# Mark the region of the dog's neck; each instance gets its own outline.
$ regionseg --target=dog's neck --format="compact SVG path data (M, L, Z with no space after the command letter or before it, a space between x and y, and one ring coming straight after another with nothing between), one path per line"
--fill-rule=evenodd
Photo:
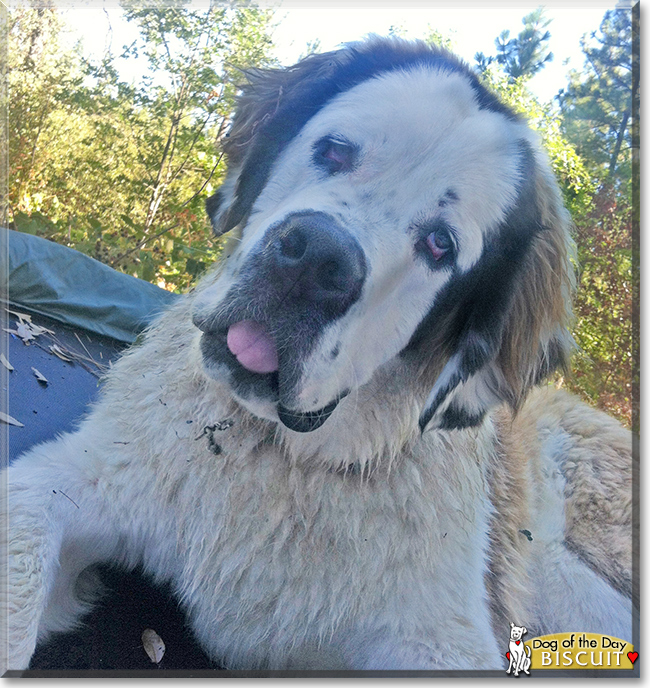
M401 385L397 383L400 364L388 364L388 368L398 368L394 370L380 371L370 382L347 396L321 428L309 433L282 432L283 445L290 461L312 465L320 465L323 469L369 475L382 467L388 470L406 445L416 439L419 433L417 422L419 411L410 394L404 393L409 381L404 379Z
M422 443L432 444L471 440L481 428L456 431L428 431L422 435L418 422L422 406L429 388L429 375L424 375L404 360L397 358L383 366L375 375L371 381L342 400L336 410L320 429L309 433L296 433L280 428L279 433L289 461L293 463L339 473L344 476L355 475L370 478L388 474L416 450Z

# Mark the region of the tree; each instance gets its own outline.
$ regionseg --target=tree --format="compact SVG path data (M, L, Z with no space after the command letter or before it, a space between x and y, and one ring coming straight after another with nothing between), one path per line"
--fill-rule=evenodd
M423 40L431 45L443 48L450 51L454 51L454 43L451 37L436 29L429 25L427 26L427 32L423 38Z
M47 193L43 169L58 154L45 145L50 129L53 125L53 113L62 111L70 113L74 108L74 99L83 78L78 50L68 51L61 46L60 37L63 25L55 9L19 5L7 15L7 82L9 96L7 112L10 134L8 141L10 165L9 186L10 211L32 213L40 210L42 196Z
M615 193L611 187L599 187L589 211L574 216L575 236L578 252L579 284L574 305L576 320L574 336L578 348L573 360L572 375L565 380L565 386L628 425L632 424L632 403L633 365L632 346L633 324L632 317L634 282L632 267L632 234L633 208L626 197Z
M124 5L127 19L138 24L141 38L123 51L127 59L141 55L148 68L139 83L124 83L115 68L115 55L107 53L98 65L86 64L79 53L61 55L71 62L71 73L78 74L74 89L65 81L51 90L61 96L48 108L47 89L41 89L34 98L43 115L37 149L43 153L27 181L27 191L19 195L17 187L12 194L14 227L52 238L91 255L119 269L170 288L183 289L218 255L220 243L212 240L203 208L204 199L224 174L217 147L229 121L242 68L267 62L271 43L268 33L272 13L254 8L213 5L203 10L193 9L182 2L157 4L128 2ZM29 15L24 34L31 32L38 15ZM23 128L34 138L39 130L31 122ZM43 78L39 71L27 69L29 79ZM10 124L20 131L19 115ZM27 205L26 198L38 199Z
M580 282L575 309L580 322L575 335L580 350L575 362L575 376L567 385L579 390L598 405L628 423L632 422L633 397L632 386L638 371L633 365L633 348L638 319L633 317L636 292L638 304L638 269L634 270L634 223L638 213L638 197L635 198L632 160L633 106L639 96L639 68L632 68L639 50L633 51L632 11L626 9L606 12L598 30L581 39L586 62L582 72L574 71L570 74L569 86L558 95L563 133L574 145L590 172L596 188L592 210L575 216L580 274Z
M484 72L494 60L501 65L512 80L522 77L531 77L543 68L547 62L552 61L553 56L548 47L550 33L547 29L552 20L548 19L544 16L544 9L540 7L527 15L521 20L525 27L516 38L511 39L509 30L504 30L495 41L497 52L496 57L487 57L482 52L476 53L475 58L479 71Z
M624 184L629 186L631 178L631 126L632 102L637 96L639 88L639 70L632 70L632 18L630 9L606 11L598 31L591 32L589 40L585 35L581 42L585 58L584 70L580 72L574 70L570 75L569 85L559 93L558 99L564 119L564 128L567 136L575 145L585 159L589 160L600 179L616 185Z
M172 278L177 266L171 272L164 267L185 256L185 271L193 277L207 264L197 254L197 243L203 244L201 233L205 230L202 196L196 194L213 184L221 158L214 153L229 120L241 67L263 63L271 45L266 29L272 16L270 12L245 7L237 9L212 4L205 10L189 10L181 3L152 5L130 0L124 0L125 18L138 24L141 37L137 43L125 50L125 55L143 55L147 61L152 80L133 92L135 108L125 113L131 137L137 142L138 153L139 205L129 217L137 229L138 244L125 252L117 251L109 262L115 266L138 255L148 273L155 269L159 274ZM185 233L188 242L174 244L177 229ZM188 256L188 248L193 245L194 249Z

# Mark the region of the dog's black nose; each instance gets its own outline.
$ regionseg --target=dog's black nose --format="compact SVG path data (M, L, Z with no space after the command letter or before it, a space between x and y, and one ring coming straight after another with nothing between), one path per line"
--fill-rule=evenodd
M330 216L321 212L304 212L291 215L282 222L269 230L266 243L269 274L277 289L293 302L302 301L324 308L333 316L340 314L359 298L366 274L366 263L364 254L357 240Z

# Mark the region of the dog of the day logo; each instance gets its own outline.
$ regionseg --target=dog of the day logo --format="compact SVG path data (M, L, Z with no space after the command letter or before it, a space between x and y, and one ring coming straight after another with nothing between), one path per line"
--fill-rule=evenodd
M518 677L520 671L528 675L530 669L627 670L632 670L639 656L630 642L614 637L600 634L581 632L572 632L540 636L524 641L521 637L527 632L525 627L518 627L511 623L508 651L506 655L509 661L508 673Z
M526 628L522 626L517 626L511 622L510 636L508 648L508 652L506 652L506 657L509 661L509 666L506 673L514 675L517 678L521 671L530 676L531 656L531 652L530 647L526 646L523 637L527 632Z

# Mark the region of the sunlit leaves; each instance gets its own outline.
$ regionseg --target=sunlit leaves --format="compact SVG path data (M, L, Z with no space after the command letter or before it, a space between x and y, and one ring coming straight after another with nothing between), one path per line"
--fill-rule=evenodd
M563 114L563 126L567 136L576 146L577 150L591 163L594 173L614 184L625 185L624 193L628 193L631 176L631 152L632 102L639 85L638 75L632 73L632 29L631 12L628 8L606 12L599 29L582 38L582 46L585 57L584 70L571 72L568 87L560 91L558 98Z
M632 209L628 200L609 187L601 189L595 197L592 211L576 218L576 236L579 254L580 282L575 305L577 320L574 334L579 350L573 365L573 376L566 381L568 387L584 395L592 402L627 423L631 424L633 371L632 364L632 313L633 291L632 254Z
M124 3L126 17L140 28L140 38L132 45L120 49L121 55L147 67L139 82L124 83L115 65L116 56L107 52L97 64L88 64L78 51L65 50L58 39L64 27L55 9L10 9L12 32L10 37L12 106L10 113L12 174L10 208L14 228L42 235L82 251L118 269L175 290L182 290L219 255L220 244L212 238L203 207L207 194L219 184L225 169L219 158L219 142L232 111L241 67L268 62L270 12L250 7L213 6L195 9L183 2Z
M632 234L631 171L629 149L629 133L626 129L613 174L611 165L612 157L625 112L631 101L632 75L628 77L627 88L614 92L614 83L627 73L620 63L631 64L631 33L628 25L630 13L607 14L598 33L591 38L602 46L597 51L588 40L584 45L590 59L584 72L574 72L569 86L561 98L562 111L552 104L540 104L528 90L526 78L514 79L496 64L483 64L482 79L538 131L562 188L564 199L574 219L579 277L573 333L579 348L573 361L573 374L562 381L568 388L630 425L632 421L632 391L633 377L632 354L634 277L632 270ZM597 81L594 77L596 67L601 75ZM613 65L613 73L609 73L607 64Z

